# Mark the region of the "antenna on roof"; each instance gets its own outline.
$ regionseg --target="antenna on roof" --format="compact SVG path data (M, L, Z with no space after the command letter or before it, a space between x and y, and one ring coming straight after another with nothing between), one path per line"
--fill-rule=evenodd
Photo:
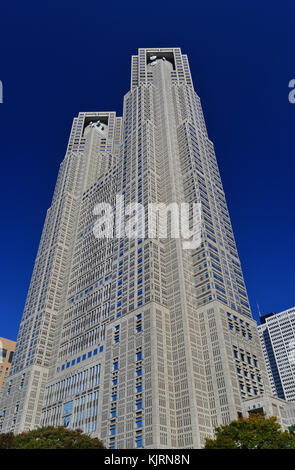
M258 305L258 301L256 301L258 311L260 319L262 317L259 304Z

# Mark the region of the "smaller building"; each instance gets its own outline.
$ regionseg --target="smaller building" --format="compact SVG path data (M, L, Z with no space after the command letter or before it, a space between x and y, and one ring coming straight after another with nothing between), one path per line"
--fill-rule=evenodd
M253 413L258 413L265 414L265 417L276 416L279 423L284 431L288 429L291 425L295 424L295 403L285 401L285 400L269 395L260 395L262 396L247 399L242 402L242 412L244 417L247 417Z
M1 398L1 393L2 387L4 380L9 374L11 364L15 348L16 342L11 340L0 337L0 396Z
M295 309L294 307L280 313L271 313L261 317L261 324L258 328L270 380L272 387L272 394L285 400L295 402Z

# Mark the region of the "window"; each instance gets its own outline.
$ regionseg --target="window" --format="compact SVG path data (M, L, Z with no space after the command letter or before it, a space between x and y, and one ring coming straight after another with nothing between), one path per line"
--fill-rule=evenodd
M143 443L142 438L142 436L138 437L136 439L136 447L142 447Z
M136 420L136 427L138 428L142 427L143 424L142 417L138 417Z
M138 399L137 401L136 399L136 406L137 410L142 409L142 399Z
M142 360L142 352L141 351L137 353L136 356L136 360L138 361Z
M7 350L3 348L0 348L0 362L5 362L5 361L7 354Z

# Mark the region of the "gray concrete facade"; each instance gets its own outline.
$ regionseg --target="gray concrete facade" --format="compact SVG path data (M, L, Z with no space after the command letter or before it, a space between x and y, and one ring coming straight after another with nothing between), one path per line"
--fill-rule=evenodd
M244 281L213 145L208 137L199 97L194 89L187 57L179 48L139 49L131 64L131 90L125 95L122 119L112 112L81 113L74 120L66 155L60 169L52 204L47 215L22 321L10 377L6 384L6 394L0 405L6 411L2 431L19 431L42 425L60 425L82 429L102 439L109 448L201 448L207 435L212 437L214 426L228 423L242 414L242 401L271 392L256 323L252 318ZM194 249L183 249L182 239L172 237L96 238L92 231L98 217L92 212L97 203L105 202L114 206L118 194L123 195L126 202L176 204L200 202L202 209L202 244ZM16 414L14 404L21 402ZM145 213L143 222L149 222Z

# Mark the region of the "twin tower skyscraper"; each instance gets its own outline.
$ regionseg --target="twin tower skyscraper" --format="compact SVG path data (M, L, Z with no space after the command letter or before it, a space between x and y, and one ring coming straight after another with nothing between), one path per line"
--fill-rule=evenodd
M59 425L80 429L102 439L108 448L201 448L206 436L211 436L216 425L228 423L242 414L242 400L271 392L256 324L252 318L241 268L213 146L208 137L199 98L194 89L187 56L178 48L142 48L132 57L130 90L124 97L123 117L118 117L115 112L82 112L74 119L65 158L61 164L51 205L48 209L20 327L10 375L5 382L0 405L0 421L2 432L18 432L40 426ZM201 209L201 243L196 247L184 250L181 238L174 237L146 236L143 229L149 221L148 213L141 211L138 236L127 236L123 229L120 236L95 236L93 228L97 222L96 206L115 207L119 194L125 205L135 203L144 208L153 203L169 208L199 202ZM167 221L173 222L173 211L167 210Z

